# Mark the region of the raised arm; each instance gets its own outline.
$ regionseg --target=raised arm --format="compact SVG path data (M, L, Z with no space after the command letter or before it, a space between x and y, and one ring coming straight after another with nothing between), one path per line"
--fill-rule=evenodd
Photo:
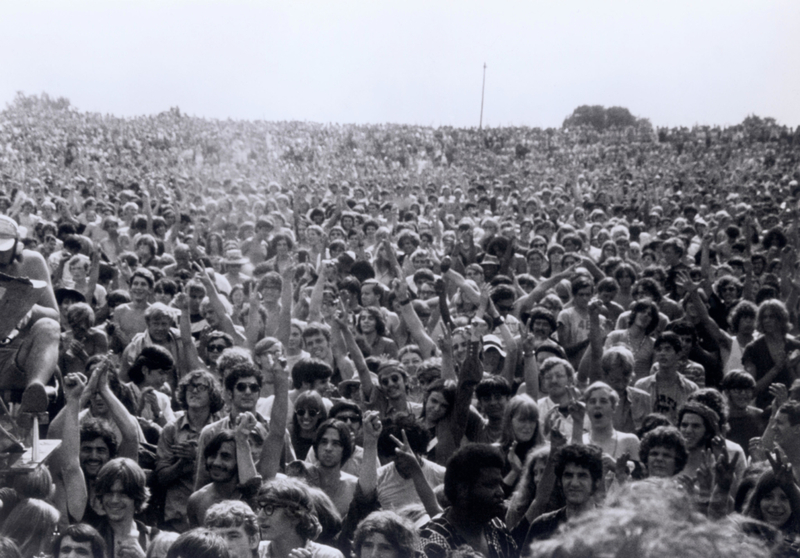
M139 439L139 427L136 418L129 413L110 388L107 374L113 373L111 362L106 362L94 374L100 374L97 385L98 392L106 403L113 421L120 430L122 438L118 451L118 457L127 457L138 461Z
M256 468L252 456L249 438L251 432L256 428L257 422L253 414L249 412L245 412L238 416L237 425L234 434L237 462L239 484L244 485L257 475Z
M246 343L246 339L236 328L231 317L222 301L214 283L211 279L206 269L194 261L193 266L200 280L206 289L206 292L209 299L210 306L218 317L220 330L232 336L235 345L243 347Z
M184 356L186 369L185 374L192 370L206 368L200 359L196 346L193 341L188 301L186 293L178 293L173 301L173 305L182 312L179 318L180 342L183 348L182 352Z
M379 415L378 411L366 411L363 418L363 429L364 449L363 458L360 469L359 479L358 483L364 495L368 496L374 493L377 489L377 468L378 458L377 445L379 437L383 427Z
M280 459L283 452L289 404L289 377L285 361L275 360L267 353L268 365L274 379L273 387L275 393L270 418L270 431L263 446L258 466L258 471L264 481L269 480L276 476L280 467Z
M536 401L540 398L539 383L540 385L540 372L535 352L535 341L530 332L532 317L521 329L521 336L519 344L522 351L524 366L524 374L525 390L526 394Z
M58 436L62 441L58 456L61 472L60 482L56 481L56 492L55 499L61 509L65 508L71 518L75 521L80 521L83 517L88 498L87 488L84 475L80 465L80 431L79 416L81 395L86 385L86 378L81 374L68 374L64 379L64 388L67 402L59 417L63 417L62 427Z
M362 393L365 401L370 401L374 387L372 383L371 376L364 355L356 342L355 337L350 329L348 324L349 318L347 309L340 299L339 308L333 318L332 331L332 335L340 336L344 341L345 345L360 381Z
M400 315L405 323L407 329L423 354L424 359L435 355L435 344L427 332L424 325L417 314L412 305L406 282L404 279L394 279L392 287L399 302L400 306Z

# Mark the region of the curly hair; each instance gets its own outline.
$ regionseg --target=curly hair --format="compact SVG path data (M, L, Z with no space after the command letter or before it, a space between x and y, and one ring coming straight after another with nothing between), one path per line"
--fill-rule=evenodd
M250 537L259 535L259 526L257 517L249 505L239 500L226 500L215 504L207 510L204 521L205 528L223 528L243 526L246 534Z
M93 441L99 438L105 443L109 451L109 455L112 459L116 457L118 449L118 445L115 434L107 422L97 418L88 417L80 423L80 443Z
M213 374L206 370L199 369L190 372L181 378L177 388L177 400L183 409L187 409L186 395L190 384L199 380L204 382L209 388L209 410L212 415L223 409L224 403L221 387Z
M769 299L764 301L759 305L756 318L757 328L760 333L764 333L763 328L763 324L764 316L768 311L772 311L780 325L782 333L785 335L791 328L788 310L782 302L776 299Z
M381 534L395 550L398 558L415 558L415 547L418 538L416 530L410 522L391 511L374 511L358 524L354 535L353 546L356 556L360 556L364 541L372 534Z
M314 540L320 533L322 529L316 513L312 496L308 487L300 481L292 478L277 478L263 484L256 497L259 504L277 503L286 506L286 513L291 517L297 519L296 532L303 540Z
M197 528L186 532L179 536L177 540L169 547L167 554L167 558L231 558L227 543L223 538L212 531L207 529Z
M640 461L647 466L650 451L656 447L661 447L674 450L675 454L675 474L680 473L685 466L688 460L688 454L684 439L679 430L672 426L659 426L645 434L641 442L639 452Z

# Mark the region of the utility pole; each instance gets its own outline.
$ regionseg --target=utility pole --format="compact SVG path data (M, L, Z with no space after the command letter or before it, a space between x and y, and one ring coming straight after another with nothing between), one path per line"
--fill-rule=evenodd
M482 129L482 121L484 101L485 84L486 68L486 63L484 63L483 68L483 78L482 91L481 106L479 126L479 130Z

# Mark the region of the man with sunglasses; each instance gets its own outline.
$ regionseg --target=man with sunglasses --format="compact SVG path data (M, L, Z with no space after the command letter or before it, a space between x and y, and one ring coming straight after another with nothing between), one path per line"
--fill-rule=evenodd
M203 428L198 441L197 462L194 489L198 490L209 482L210 478L203 459L205 447L218 432L234 428L241 414L250 413L255 417L257 434L261 437L260 442L253 450L257 457L256 464L262 459L261 450L267 434L270 430L270 422L284 425L281 429L285 431L285 423L288 410L288 375L283 371L278 372L279 363L272 369L276 371L274 376L276 399L272 407L271 422L256 411L263 380L260 370L250 361L234 366L227 374L224 380L225 394L230 406L230 415ZM295 457L290 441L284 444L283 459L287 462L293 461Z

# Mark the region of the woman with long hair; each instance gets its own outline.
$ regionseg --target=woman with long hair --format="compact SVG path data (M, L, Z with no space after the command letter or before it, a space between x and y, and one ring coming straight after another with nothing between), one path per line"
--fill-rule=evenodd
M292 426L290 435L297 459L304 460L313 443L317 427L327 419L327 412L322 398L320 394L313 390L301 393L294 402L295 410L292 417Z
M772 383L782 383L788 388L796 377L800 360L800 342L788 335L790 328L789 313L783 303L773 298L762 302L758 308L756 319L756 330L763 335L746 346L742 358L743 368L756 379L755 393L756 397L756 406L763 409L773 400L768 389Z
M390 338L386 336L386 326L384 316L379 308L371 307L364 307L361 311L357 319L357 324L356 328L359 334L357 339L362 352L366 356L384 356L392 359L397 358L398 351L397 344Z
M14 507L13 511L5 521L0 529L0 537L6 537L14 542L18 547L22 558L31 558L50 551L52 544L57 534L57 528L60 517L58 510L48 503L42 500L31 498L22 501Z
M783 478L772 470L766 470L759 478L745 508L745 515L764 522L779 530L787 538L796 539L800 533L800 496L797 485L789 478Z
M506 406L503 419L500 447L506 459L504 471L504 480L506 492L511 493L518 481L528 454L531 450L544 444L545 440L540 425L540 415L537 403L529 395L521 394L510 399Z

